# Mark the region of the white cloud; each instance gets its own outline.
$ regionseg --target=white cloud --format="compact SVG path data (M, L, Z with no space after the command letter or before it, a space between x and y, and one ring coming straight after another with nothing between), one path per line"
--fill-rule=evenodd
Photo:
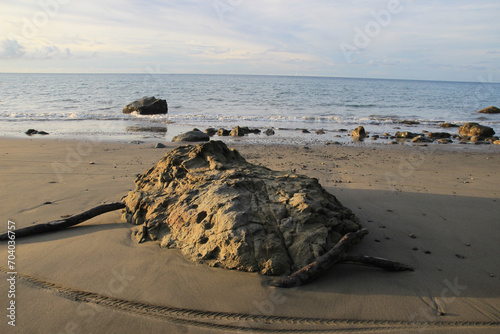
M18 58L22 57L25 53L25 49L17 40L5 39L0 43L0 58L7 59L14 58Z

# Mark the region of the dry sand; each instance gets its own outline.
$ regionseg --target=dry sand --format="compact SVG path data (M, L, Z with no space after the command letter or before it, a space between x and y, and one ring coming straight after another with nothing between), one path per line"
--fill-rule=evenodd
M426 333L498 333L500 329L500 218L500 147L494 145L476 150L467 148L413 147L281 146L245 146L243 141L236 147L250 162L263 164L273 169L290 170L316 178L345 205L353 210L371 233L351 251L388 258L415 266L416 272L390 273L377 269L346 264L338 265L309 285L293 290L270 288L264 283L270 278L254 274L207 267L186 261L178 251L163 249L152 243L138 245L131 240L131 227L122 220L119 212L108 213L65 231L17 240L16 245L16 299L8 297L9 286L6 273L0 272L1 333L197 333L298 331L364 331L375 327L377 332ZM17 228L58 219L62 216L81 212L104 202L117 201L134 187L135 174L144 172L161 158L168 149L154 149L152 144L111 143L38 139L1 139L0 143L1 197L0 232L7 231L7 220L15 221ZM8 325L7 310L10 300L16 300L16 328ZM1 268L7 267L7 246L4 241L0 246Z

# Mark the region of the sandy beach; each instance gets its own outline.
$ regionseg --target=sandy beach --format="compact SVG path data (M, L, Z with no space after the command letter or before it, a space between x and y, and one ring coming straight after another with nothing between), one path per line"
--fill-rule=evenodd
M125 333L320 332L475 333L497 333L500 329L500 233L498 229L500 213L500 146L466 147L390 145L370 146L321 145L301 146L269 145L247 145L241 140L233 145L248 161L277 170L287 170L317 178L323 186L354 212L370 233L351 252L392 259L416 267L414 272L392 273L373 268L344 264L336 266L311 284L291 290L267 287L268 277L257 274L213 268L187 261L179 251L160 248L156 243L137 244L131 237L133 227L124 221L119 211L108 213L63 231L15 240L15 298L9 297L7 292L12 289L7 272L8 245L0 242L1 333ZM16 229L82 212L100 204L118 201L133 189L136 176L150 168L169 150L183 144L165 143L168 148L156 149L152 143L141 144L40 139L1 139L0 143L1 193L0 233L7 231L8 221L15 222ZM8 324L9 302L15 300L15 328Z

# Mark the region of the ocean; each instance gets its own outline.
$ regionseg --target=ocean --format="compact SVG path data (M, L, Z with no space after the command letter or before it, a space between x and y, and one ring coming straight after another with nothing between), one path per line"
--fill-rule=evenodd
M416 132L443 130L437 125L443 121L458 124L472 121L492 127L500 133L500 115L477 114L478 110L490 106L500 106L500 83L480 82L476 83L317 77L279 76L154 74L0 74L0 133L4 136L27 136L23 133L30 128L49 132L51 137L64 138L87 137L114 140L143 140L170 141L174 135L193 128L232 128L238 125L263 129L274 128L277 135L270 137L277 141L309 141L320 142L340 138L347 142L349 138L339 130L344 129L351 130L362 124L372 135L400 130ZM143 116L122 114L125 105L144 96L153 96L167 100L170 112L166 115ZM265 135L248 135L248 141L270 141ZM322 136L314 134L314 130L324 130L327 134ZM302 134L299 129L308 129L312 134ZM406 125L403 121L412 121L419 124Z

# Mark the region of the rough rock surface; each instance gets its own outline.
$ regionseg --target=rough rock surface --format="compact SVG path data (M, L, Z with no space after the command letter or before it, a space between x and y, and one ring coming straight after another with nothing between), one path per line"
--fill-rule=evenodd
M478 111L478 113L494 114L498 114L500 113L500 109L496 107L492 106L488 107Z
M221 128L217 131L217 135L220 136L229 136L230 134L232 132L226 129Z
M414 133L410 132L401 132L397 131L395 135L396 138L400 138L411 139L417 137L418 135Z
M363 126L358 126L356 129L351 132L351 136L357 138L362 138L366 137L366 132Z
M472 137L474 136L485 137L489 137L494 136L495 132L491 127L483 126L477 123L469 122L462 126L458 130L461 135L466 136Z
M264 135L265 133L268 137L269 136L275 135L275 131L272 129L267 129L264 131Z
M423 136L416 136L418 137L414 137L411 141L413 143L424 143L433 142L433 140L429 138L427 138Z
M125 215L128 222L138 225L147 223L149 237L160 242L163 247L179 248L188 259L217 267L247 271L256 271L269 275L280 275L305 266L333 247L346 233L356 231L361 228L355 215L322 187L316 179L272 170L249 163L236 151L228 148L222 141L212 141L207 143L176 148L164 157L153 167L136 180L136 189L123 198L127 206Z
M451 135L450 133L442 132L428 132L427 135L430 138L434 139L449 138L451 137Z
M181 141L186 142L192 142L209 141L210 139L209 135L198 130L199 131L189 131L180 135L173 137L172 141L175 142Z
M445 128L459 127L459 125L450 123L440 123L439 126Z
M128 114L133 112L137 112L142 115L165 114L169 113L168 112L167 100L157 99L154 97L144 97L140 99L129 104L123 108L123 112Z

